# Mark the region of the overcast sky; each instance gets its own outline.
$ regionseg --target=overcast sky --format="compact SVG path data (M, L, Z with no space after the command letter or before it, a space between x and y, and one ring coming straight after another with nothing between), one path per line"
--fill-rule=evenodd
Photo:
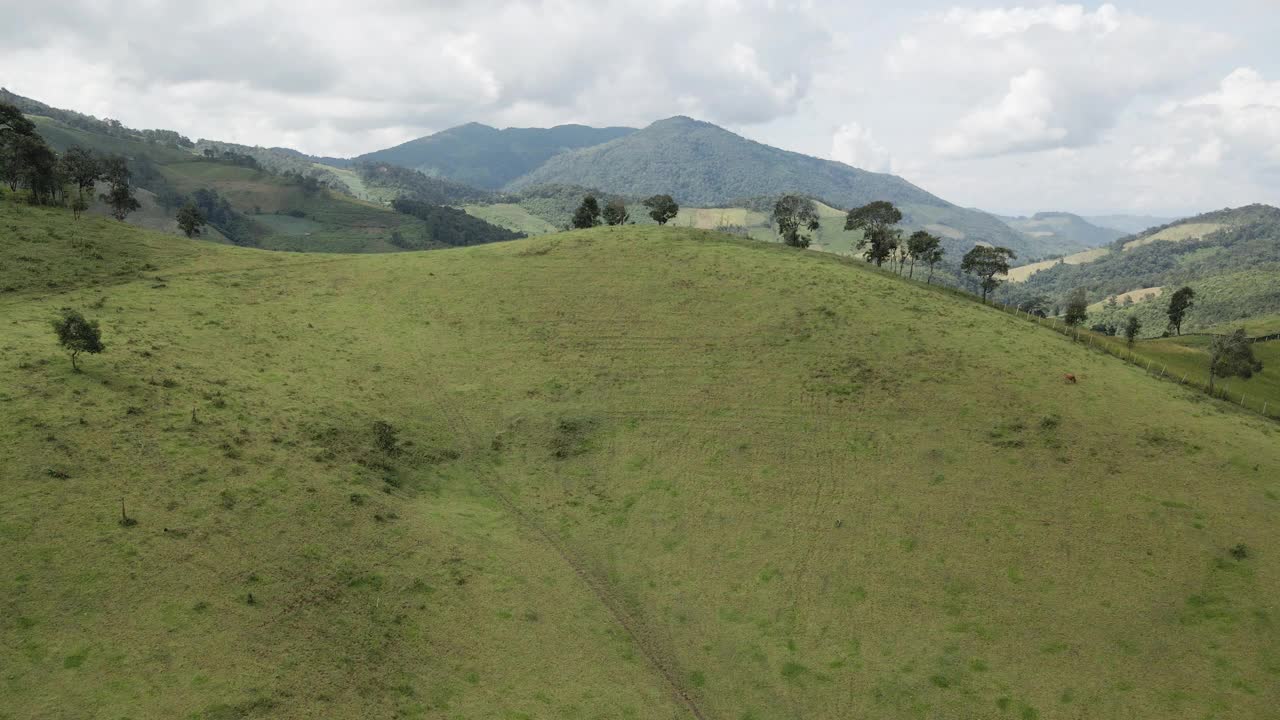
M1049 210L1182 214L1254 202L1280 203L1280 0L1148 0L1102 4L712 0L528 0L313 0L307 4L274 0L68 0L40 3L0 1L0 85L50 104L122 120L129 126L170 128L185 134L250 144L291 146L313 154L354 155L473 120L500 126L544 126L569 122L639 126L678 113L706 119L763 142L904 177L953 202L1008 214Z

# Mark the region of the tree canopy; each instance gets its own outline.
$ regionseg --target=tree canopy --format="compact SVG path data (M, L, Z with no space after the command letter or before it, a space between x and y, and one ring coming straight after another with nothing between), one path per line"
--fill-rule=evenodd
M1074 327L1081 324L1087 320L1088 314L1087 307L1088 309L1087 291L1083 288L1077 288L1069 295L1065 312L1064 321L1068 326Z
M1262 363L1255 358L1252 345L1247 336L1244 328L1239 328L1230 334L1216 336L1211 340L1209 348L1210 358L1210 393L1213 394L1215 378L1239 377L1247 379L1264 368Z
M1170 299L1167 311L1169 322L1169 328L1175 331L1175 334L1180 335L1182 325L1187 314L1194 305L1195 292L1190 286L1184 286L1175 292Z
M98 321L87 321L80 312L71 308L63 308L52 323L59 345L69 352L74 371L78 372L77 358L80 353L98 354L104 351L105 347L101 340L101 336Z
M611 226L624 225L629 219L629 214L623 200L616 198L609 201L605 206L602 212L602 216L605 224Z
M581 203L575 211L572 221L572 227L576 229L584 229L594 227L600 224L602 212L598 202L594 195L588 195L583 198Z
M787 246L806 248L811 244L811 233L820 228L819 217L816 206L812 200L796 195L783 195L776 203L773 209L772 217L778 228L778 233Z
M649 216L660 225L665 225L667 222L676 217L679 211L679 207L671 195L663 194L658 194L650 197L644 200L643 205L649 209Z
M900 232L892 227L903 220L902 212L890 202L879 200L851 210L847 213L845 227L847 231L859 230L863 231L863 237L858 243L858 248L863 249L866 260L880 266L891 256L898 246Z
M996 276L1008 274L1009 270L1009 261L1016 258L1014 251L1004 247L994 247L983 245L977 245L968 252L962 259L961 270L978 278L982 291L982 295L984 302L992 291L998 287L1001 282Z

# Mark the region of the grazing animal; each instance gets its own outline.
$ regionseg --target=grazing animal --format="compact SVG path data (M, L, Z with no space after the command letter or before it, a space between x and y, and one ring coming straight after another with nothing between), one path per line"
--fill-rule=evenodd
M1064 374L1064 379L1067 383L1072 384L1077 384L1077 379L1075 375L1070 373Z

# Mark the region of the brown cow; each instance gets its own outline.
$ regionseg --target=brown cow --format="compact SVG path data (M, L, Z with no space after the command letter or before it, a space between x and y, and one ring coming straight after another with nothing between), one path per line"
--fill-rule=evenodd
M1075 375L1070 373L1064 374L1064 379L1067 383L1072 384L1077 384L1077 379Z

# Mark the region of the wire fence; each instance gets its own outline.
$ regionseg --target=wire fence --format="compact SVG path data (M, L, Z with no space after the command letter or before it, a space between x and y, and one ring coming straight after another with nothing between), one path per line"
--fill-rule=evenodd
M1169 366L1157 359L1134 352L1123 339L1098 334L1078 326L1069 326L1060 319L1040 316L993 300L986 300L964 289L941 284L932 284L920 279L913 279L887 268L878 268L859 262L860 265L879 273L922 286L997 310L1052 330L1086 347L1112 356L1141 369L1153 377L1195 389L1274 421L1280 421L1280 400L1248 396L1248 392L1232 391L1229 378L1214 383L1211 392L1208 367L1195 375L1186 370L1170 372ZM1279 333L1249 339L1254 343L1280 339Z
M988 306L1048 328L1088 348L1105 353L1144 370L1148 374L1154 377L1197 389L1216 398L1229 402L1273 420L1280 420L1280 402L1273 402L1268 398L1251 397L1245 392L1232 392L1230 379L1224 379L1218 382L1211 382L1207 367L1202 371L1203 379L1187 370L1170 372L1170 367L1159 359L1133 352L1126 341L1110 336L1104 336L1078 326L1070 326L1056 318L1043 318L1015 307L994 302L986 302ZM1256 343L1280 337L1276 336L1251 339Z

